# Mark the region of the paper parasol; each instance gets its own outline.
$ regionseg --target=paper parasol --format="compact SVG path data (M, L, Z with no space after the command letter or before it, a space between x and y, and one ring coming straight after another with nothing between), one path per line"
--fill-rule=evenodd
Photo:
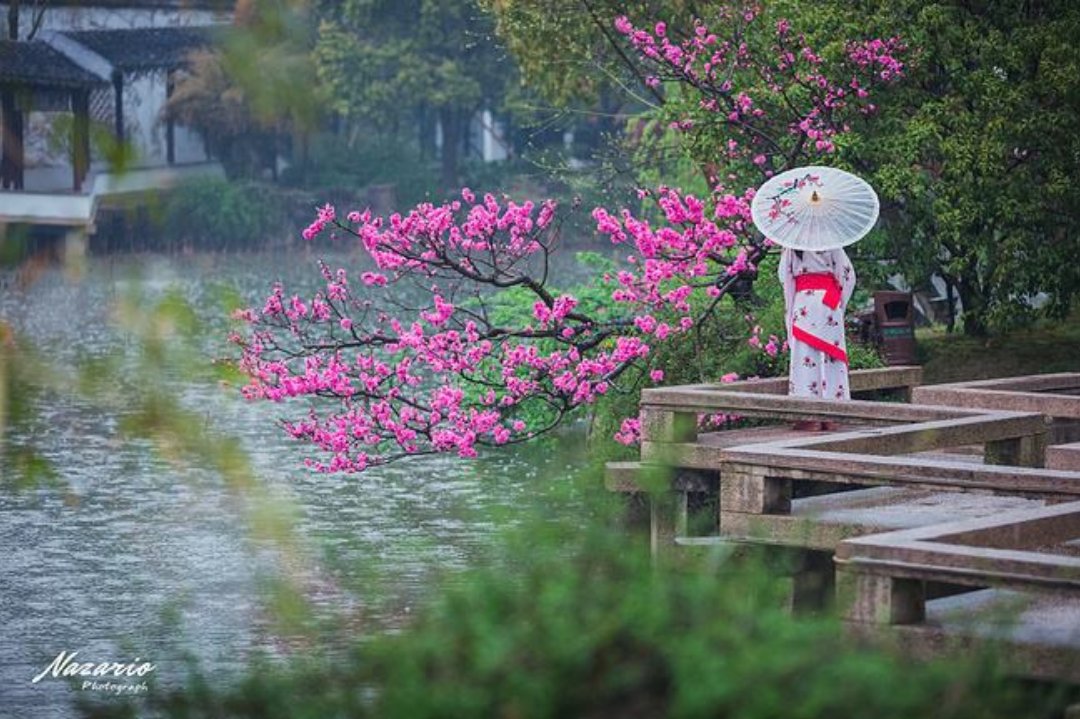
M842 170L820 166L808 166L789 170L772 177L759 188L751 204L751 214L756 227L769 239L785 247L814 251L838 248L857 242L873 228L879 213L879 200L871 186L859 177Z

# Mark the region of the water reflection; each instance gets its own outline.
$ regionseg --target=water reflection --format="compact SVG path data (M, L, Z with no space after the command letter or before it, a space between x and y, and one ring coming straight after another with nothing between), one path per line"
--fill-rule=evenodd
M498 527L535 496L538 480L561 476L582 462L579 436L546 448L497 453L470 464L450 458L426 458L373 470L359 477L313 475L299 467L304 450L275 428L275 406L246 404L217 384L179 373L159 379L185 410L203 418L211 431L229 433L239 440L270 495L287 503L295 516L299 553L284 557L281 548L252 537L245 521L245 501L205 467L180 461L122 433L121 423L136 410L122 402L104 408L61 389L32 397L35 420L7 439L33 443L57 471L59 484L23 491L0 490L0 715L67 718L73 691L59 678L30 682L60 651L79 651L79 661L131 661L137 656L157 664L162 678L181 675L188 652L216 673L237 668L254 649L276 650L279 639L260 603L261 581L287 567L302 574L308 595L329 606L362 605L367 626L390 625L413 604L435 571L462 566L476 557ZM135 346L137 340L117 327L110 314L120 298L137 295L149 303L173 287L203 311L209 324L204 357L224 355L226 319L213 302L220 284L232 285L253 302L275 277L292 287L318 285L314 254L281 252L242 256L89 258L80 281L72 282L59 267L47 270L23 287L9 274L0 277L0 316L59 369Z

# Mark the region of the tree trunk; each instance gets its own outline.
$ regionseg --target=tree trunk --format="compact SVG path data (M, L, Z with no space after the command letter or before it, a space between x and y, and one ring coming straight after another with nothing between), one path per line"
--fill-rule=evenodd
M962 276L955 284L963 307L963 326L965 335L976 337L984 337L989 333L986 318L986 305L985 298L976 281Z
M947 318L947 332L950 334L954 333L956 321L956 295L954 283L947 277L943 276L946 288Z
M464 135L467 125L464 121L464 113L456 109L444 109L439 112L442 131L441 184L445 190L450 190L459 184L460 178L460 165L461 149L464 143Z

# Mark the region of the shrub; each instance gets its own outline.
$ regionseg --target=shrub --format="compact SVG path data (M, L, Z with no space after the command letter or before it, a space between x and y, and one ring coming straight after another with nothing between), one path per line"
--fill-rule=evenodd
M783 588L753 556L737 560L719 554L676 568L651 564L647 552L620 530L611 530L610 504L583 506L579 499L575 510L565 507L533 522L523 522L486 566L455 576L405 630L354 643L346 654L255 665L239 683L218 690L199 677L171 693L153 693L145 716L234 718L371 717L420 719L431 717L729 717L734 719L874 717L880 719L1039 716L1048 706L1002 680L989 657L974 654L931 663L913 662L887 651L849 642L837 621L820 617L792 617L784 607ZM125 716L114 706L94 716Z
M319 196L340 195L343 191L361 197L364 190L372 185L391 185L394 189L395 209L405 208L434 197L438 178L438 167L435 161L423 158L415 146L391 136L371 135L358 138L353 142L346 144L336 136L320 136L313 141L305 163L284 170L281 180L284 184L303 188Z
M202 178L182 183L166 196L164 204L162 241L171 246L190 245L203 249L242 249L263 247L274 238L271 233L282 226L283 212L277 189L264 184L232 181L216 178Z

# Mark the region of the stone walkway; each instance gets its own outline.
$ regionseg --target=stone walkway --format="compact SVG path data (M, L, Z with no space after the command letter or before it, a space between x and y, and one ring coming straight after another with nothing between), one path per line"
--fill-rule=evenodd
M793 606L835 597L851 630L866 635L898 637L911 653L926 656L991 637L1010 643L1009 665L1019 676L1080 682L1080 415L1080 372L922 387L920 368L900 367L851 373L853 401L839 403L787 396L785 379L643 390L641 461L609 464L606 485L614 492L648 494L652 548L657 555L707 551L734 544L761 545L801 556L793 581ZM727 431L698 432L698 416L720 414L737 419ZM834 432L799 432L790 427L798 420L827 420L838 424Z

